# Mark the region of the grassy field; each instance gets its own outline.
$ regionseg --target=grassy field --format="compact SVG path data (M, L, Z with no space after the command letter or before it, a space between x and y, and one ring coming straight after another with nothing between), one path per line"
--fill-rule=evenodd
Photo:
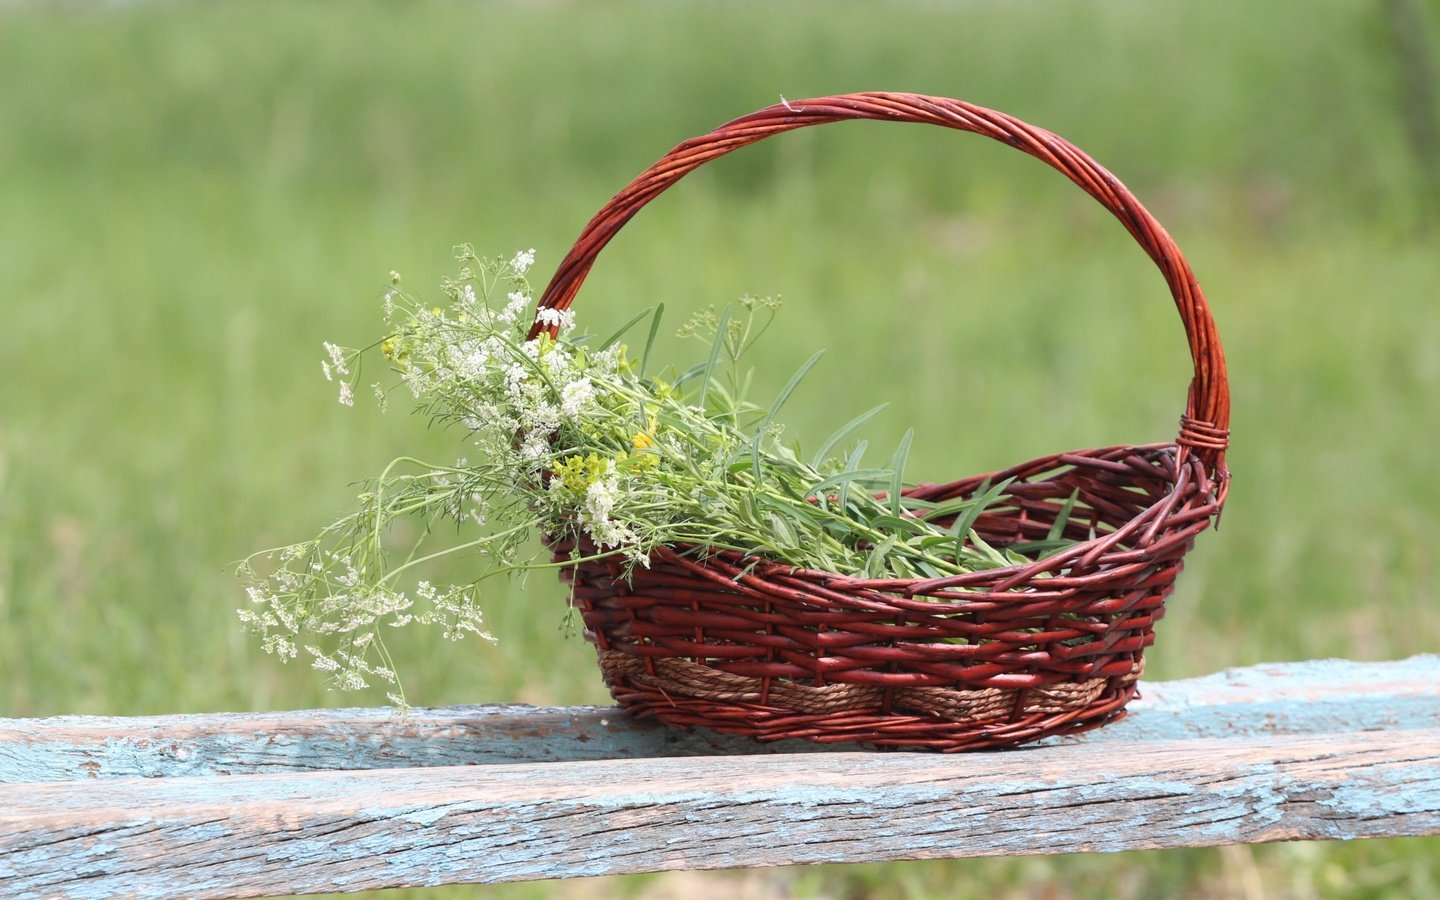
M1440 472L1432 457L1440 407L1440 248L1426 177L1440 162L1417 145L1382 2L973 2L949 4L371 3L159 3L0 9L0 667L0 716L158 713L384 702L325 693L313 672L266 657L239 631L231 560L306 535L349 507L356 482L402 451L444 459L457 444L402 412L340 407L318 373L323 339L356 345L378 333L378 297L392 268L413 287L438 285L460 240L493 255L536 246L542 280L591 213L636 172L679 140L779 98L880 88L952 95L1003 109L1072 138L1123 178L1179 239L1210 296L1228 349L1234 393L1233 490L1221 530L1204 536L1173 600L1147 675L1170 679L1263 661L1330 656L1381 659L1440 649ZM786 335L758 359L761 380L777 387L814 348L832 351L787 410L790 431L808 443L871 404L893 401L868 436L883 446L916 427L910 473L943 480L1068 448L1173 437L1188 375L1182 334L1161 280L1113 220L1060 177L1020 155L969 135L862 123L804 131L749 149L695 175L639 216L601 259L576 308L598 332L661 300L674 316L750 292L783 294ZM1080 857L835 867L510 886L495 896L695 896L710 892L813 897L1415 897L1440 894L1439 841L1401 840ZM397 647L413 703L606 701L589 647L561 634L563 591L538 577L488 599L495 649L408 634ZM1432 15L1420 33L1434 49L1440 30ZM456 889L410 892L430 900L467 894Z

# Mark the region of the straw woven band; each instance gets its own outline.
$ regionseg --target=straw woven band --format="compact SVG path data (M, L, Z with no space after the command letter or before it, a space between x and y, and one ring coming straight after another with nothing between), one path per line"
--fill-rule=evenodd
M772 707L778 712L813 714L856 712L875 715L912 714L932 716L957 724L972 724L1085 709L1097 700L1112 679L1096 678L1032 688L986 688L970 690L933 687L909 687L889 688L864 684L811 685L732 674L688 659L664 658L649 661L620 651L598 651L600 666L607 685L614 689L628 682L632 686L657 691L667 697L683 697L720 703L745 703ZM1136 660L1130 672L1118 679L1119 684L1132 685L1144 670L1143 660Z

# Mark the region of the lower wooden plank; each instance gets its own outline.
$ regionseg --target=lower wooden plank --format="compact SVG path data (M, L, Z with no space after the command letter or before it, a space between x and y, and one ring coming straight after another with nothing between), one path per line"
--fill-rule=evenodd
M783 756L557 762L461 767L29 784L0 787L0 895L230 897L742 866L1158 848L1301 839L1343 839L1440 833L1440 728L1398 731L1078 744L981 755L817 753L798 760Z
M685 733L620 716L614 708L539 708L519 706L470 706L416 710L403 720L385 709L348 709L127 718L72 716L43 719L0 719L0 784L103 778L228 775L356 769L736 754L818 752L838 749L792 740L768 745L700 730ZM1388 663L1330 660L1267 664L1182 681L1144 682L1127 718L1097 731L1059 741L1081 743L1326 732L1343 730L1440 728L1440 656L1426 655Z

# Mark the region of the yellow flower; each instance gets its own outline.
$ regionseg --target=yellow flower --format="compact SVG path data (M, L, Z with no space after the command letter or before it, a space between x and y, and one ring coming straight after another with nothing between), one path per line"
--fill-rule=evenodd
M599 480L605 475L608 461L592 451L587 456L573 455L552 464L551 469L553 476L561 480L565 488L574 494L583 497L591 484Z
M647 426L644 430L637 432L633 440L633 444L636 450L646 450L655 447L655 434L657 430L657 418L652 414L648 419Z

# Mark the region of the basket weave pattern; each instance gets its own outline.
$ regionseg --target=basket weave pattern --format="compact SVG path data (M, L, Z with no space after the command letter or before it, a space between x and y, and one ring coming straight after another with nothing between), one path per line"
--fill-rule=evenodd
M611 693L626 711L681 727L698 726L765 739L799 738L950 751L1003 746L1095 727L1122 715L1143 669L1143 655L1192 542L1219 514L1226 495L1229 400L1223 353L1203 294L1173 240L1117 179L1064 139L994 111L953 100L905 94L870 93L792 102L761 110L680 145L637 178L594 217L558 269L540 305L567 309L601 249L641 207L697 166L771 134L845 119L921 122L970 131L1003 141L1055 167L1114 213L1156 263L1168 283L1184 324L1195 369L1178 437L1171 443L1112 447L1055 454L994 473L908 489L907 494L935 502L972 495L988 483L1014 477L1002 500L980 517L974 528L994 546L1044 539L1073 492L1078 498L1064 528L1074 545L1043 561L939 579L859 579L694 547L663 548L627 576L619 559L600 559L564 570ZM570 557L573 544L553 544L557 559Z

